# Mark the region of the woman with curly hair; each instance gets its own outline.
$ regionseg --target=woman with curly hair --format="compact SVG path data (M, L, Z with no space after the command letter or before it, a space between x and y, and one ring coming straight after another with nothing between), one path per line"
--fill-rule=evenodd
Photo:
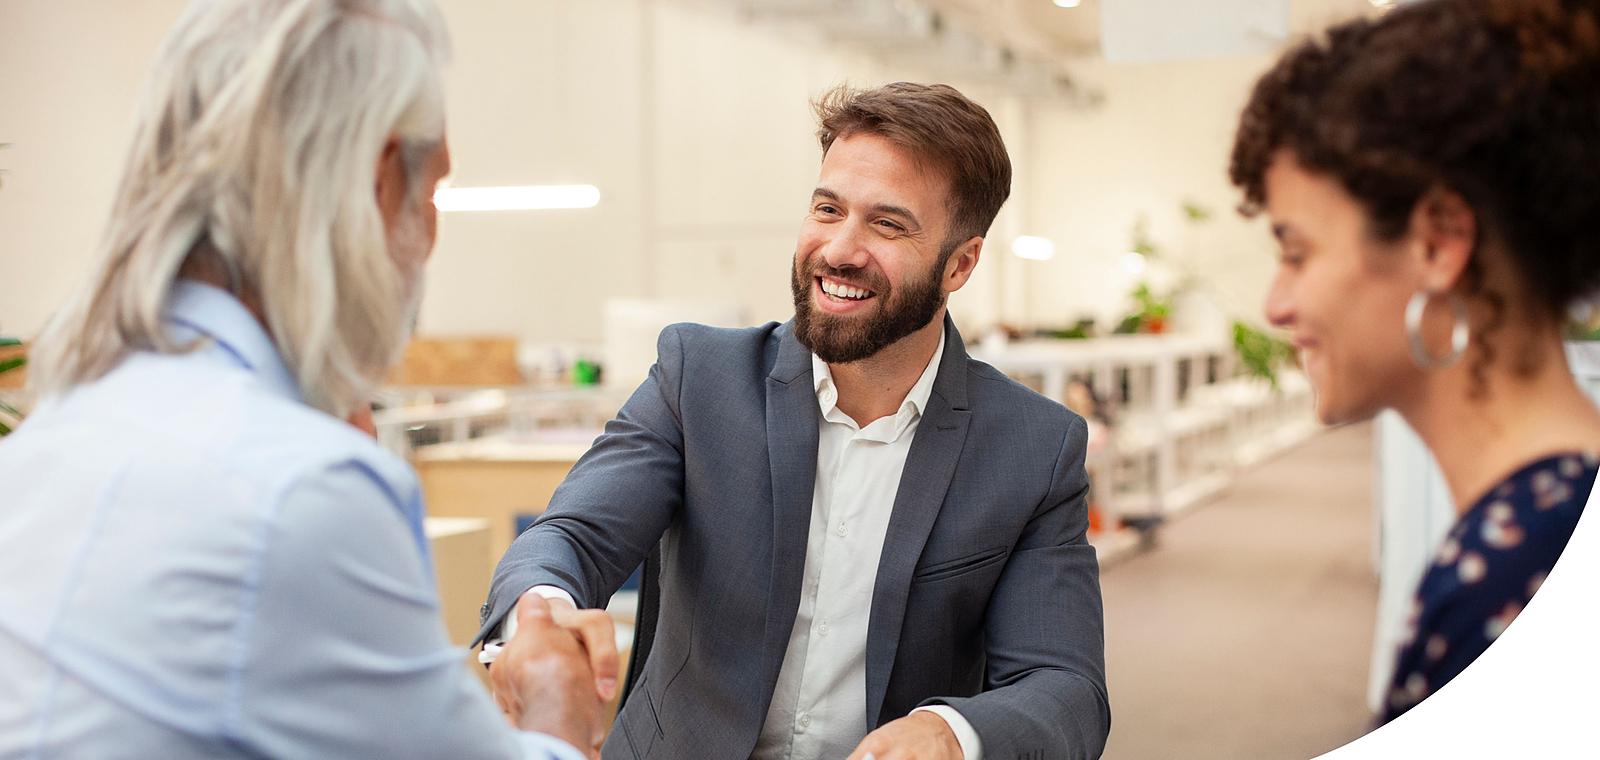
M1393 408L1421 435L1444 473L1460 517L1423 577L1381 720L1392 720L1444 685L1481 654L1530 600L1568 541L1596 479L1600 413L1574 380L1563 349L1563 326L1570 309L1600 288L1600 0L1435 0L1407 5L1380 18L1347 23L1288 52L1258 83L1241 119L1231 160L1231 179L1245 194L1245 214L1267 213L1281 248L1280 263L1265 305L1269 320L1292 333L1325 423L1351 422Z

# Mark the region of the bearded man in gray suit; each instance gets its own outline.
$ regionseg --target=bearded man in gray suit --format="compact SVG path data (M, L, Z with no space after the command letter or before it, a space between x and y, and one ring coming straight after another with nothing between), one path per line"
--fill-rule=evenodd
M651 373L561 485L540 521L514 543L498 567L484 612L484 636L494 636L524 593L551 598L557 621L584 632L604 694L614 688L616 653L600 608L655 546L661 554L661 612L651 654L603 749L605 758L949 758L953 760L1098 757L1109 731L1097 560L1086 538L1085 422L969 356L946 310L947 297L968 282L984 248L984 236L1008 194L1012 167L989 113L948 86L900 83L870 90L837 89L817 101L823 162L793 260L794 321L738 330L679 324L663 331ZM518 667L503 660L491 666L491 681Z

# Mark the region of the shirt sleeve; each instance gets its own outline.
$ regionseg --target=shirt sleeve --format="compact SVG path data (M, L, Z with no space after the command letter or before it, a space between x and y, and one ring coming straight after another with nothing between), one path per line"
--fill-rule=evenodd
M976 731L966 719L955 709L946 705L931 705L913 709L912 713L925 711L933 713L943 719L953 731L961 748L963 760L982 760L982 742Z
M485 666L491 665L498 657L504 647L505 641L515 636L517 628L515 604L510 613L506 617L499 634L492 636L486 640L478 656L478 661ZM564 601L576 608L577 604L572 596L564 590L551 585L538 585L529 590L547 599Z
M322 469L297 479L275 503L267 520L259 568L239 631L227 720L230 735L259 755L277 757L409 757L582 759L583 755L555 737L513 730L468 668L466 651L452 645L443 626L431 569L406 514L408 501L420 499L413 486L397 489L357 461Z

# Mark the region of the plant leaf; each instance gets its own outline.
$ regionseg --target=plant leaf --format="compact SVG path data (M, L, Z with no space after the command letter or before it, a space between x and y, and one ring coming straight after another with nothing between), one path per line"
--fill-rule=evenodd
M1250 375L1267 380L1275 390L1279 387L1276 369L1279 364L1293 359L1293 347L1285 341L1254 328L1242 322L1235 321L1233 327L1235 348L1241 363Z

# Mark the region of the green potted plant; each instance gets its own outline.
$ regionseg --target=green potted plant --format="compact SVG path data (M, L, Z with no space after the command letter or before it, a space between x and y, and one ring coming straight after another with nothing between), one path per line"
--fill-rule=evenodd
M1180 295L1195 287L1198 279L1189 266L1177 263L1178 282L1174 285L1164 286L1167 290L1166 294L1158 296L1148 280L1141 280L1129 295L1136 307L1127 314L1113 331L1114 335L1140 333L1161 334L1167 330L1176 301ZM1138 257L1137 262L1140 270L1164 258L1163 247L1151 234L1149 216L1139 213L1129 231L1129 255ZM1183 219L1190 225L1203 225L1211 219L1211 211L1194 200L1184 200L1179 207ZM1166 265L1170 270L1174 265L1170 263Z
M1141 331L1156 334L1164 333L1172 310L1171 299L1156 296L1148 284L1142 283L1131 293L1138 307L1136 314L1141 322Z
M1141 333L1160 334L1166 330L1167 322L1171 315L1172 305L1170 297L1158 297L1149 284L1142 281L1130 294L1130 298L1134 301L1135 307L1128 315L1124 317L1113 332L1115 334L1130 334Z

